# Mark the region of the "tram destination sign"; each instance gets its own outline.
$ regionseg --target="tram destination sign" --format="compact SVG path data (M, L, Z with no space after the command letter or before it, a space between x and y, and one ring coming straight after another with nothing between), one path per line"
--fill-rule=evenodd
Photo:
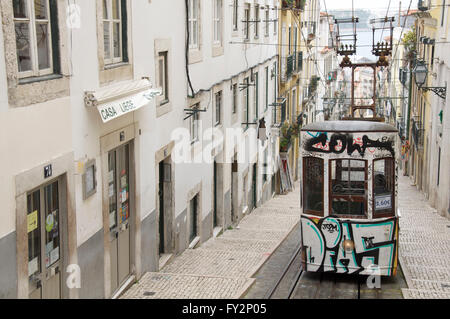
M104 123L108 122L116 118L128 113L136 110L144 106L150 102L154 97L161 95L161 89L149 89L133 95L110 102L102 104L97 107L103 122Z

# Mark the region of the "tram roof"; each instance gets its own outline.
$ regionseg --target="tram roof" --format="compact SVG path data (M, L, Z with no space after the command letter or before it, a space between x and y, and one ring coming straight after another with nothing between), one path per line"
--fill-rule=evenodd
M384 123L372 121L343 120L339 121L333 121L315 122L302 127L301 131L309 131L332 132L399 132L396 128L391 125Z

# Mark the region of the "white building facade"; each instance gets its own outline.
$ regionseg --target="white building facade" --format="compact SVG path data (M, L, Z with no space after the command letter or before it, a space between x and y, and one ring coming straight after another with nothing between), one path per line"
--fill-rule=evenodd
M272 173L276 163L278 148L276 135L272 133L272 104L276 96L276 47L264 44L277 43L276 20L276 1L194 1L139 1L113 0L79 1L73 6L64 1L48 0L36 1L1 1L2 27L0 31L0 109L1 145L8 155L1 158L5 170L1 174L0 196L4 203L0 233L0 267L4 270L0 276L0 298L110 298L147 271L157 271L171 256L198 245L241 219L247 213L273 195ZM234 128L238 141L246 141L244 147L226 142L226 130ZM220 131L226 143L220 144ZM198 154L213 154L199 159ZM245 40L247 26L251 30ZM208 147L213 141L218 147ZM244 153L251 154L241 161Z

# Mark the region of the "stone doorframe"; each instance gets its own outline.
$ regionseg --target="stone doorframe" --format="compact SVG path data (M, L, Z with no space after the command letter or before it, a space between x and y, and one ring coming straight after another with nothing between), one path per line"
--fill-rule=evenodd
M156 219L156 225L158 225L158 250L159 248L159 230L160 214L159 210L160 202L158 192L159 194L159 166L161 162L170 163L171 165L171 180L170 184L171 198L170 204L164 201L164 220L165 224L164 228L166 253L173 253L175 250L175 219L174 215L175 209L175 165L171 159L171 155L175 145L174 140L168 144L155 152L155 187Z
M186 204L187 208L186 221L186 247L193 248L200 242L202 237L203 231L203 225L202 195L202 182L200 182L190 190L187 194L187 199ZM197 236L198 240L190 247L191 243L189 240L189 233L191 222L195 222L197 226ZM190 221L191 211L191 207L190 203L197 195L197 221Z
M42 185L60 178L61 184L61 188L65 192L61 192L62 198L60 205L61 215L60 213L62 233L61 239L63 243L62 248L61 291L61 297L64 299L74 299L78 298L78 289L69 289L65 283L69 274L66 272L67 266L78 263L77 256L77 230L76 223L74 169L74 153L70 152L15 176L16 202L16 221L17 243L16 249L17 267L17 297L20 299L28 299L29 292L28 269L28 243L27 220L27 193ZM44 178L44 167L52 164L52 176L48 178Z
M130 274L136 274L137 262L140 266L140 258L138 258L136 238L140 238L140 211L136 208L140 206L136 204L136 179L135 150L134 140L136 127L134 123L123 128L117 130L100 138L101 165L102 187L102 211L103 221L104 243L104 262L105 296L111 296L114 292L111 288L111 262L110 253L111 249L110 245L109 214L108 173L108 152L117 148L125 144L130 143L130 160L129 164L130 178L129 176L130 189L129 193L134 195L130 201L131 220L130 221Z

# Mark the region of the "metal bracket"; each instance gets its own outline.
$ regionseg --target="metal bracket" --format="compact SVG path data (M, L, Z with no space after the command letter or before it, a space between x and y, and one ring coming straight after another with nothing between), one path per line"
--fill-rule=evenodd
M244 91L242 90L248 89L248 87L252 86L256 86L256 83L241 83L240 85L239 83L239 87L240 91Z
M193 116L194 115L200 112L205 112L208 110L206 109L184 109L184 111L189 115L183 119L186 120Z
M441 98L445 100L446 100L446 87L421 87L422 90L426 92L427 91L431 91L433 92Z

